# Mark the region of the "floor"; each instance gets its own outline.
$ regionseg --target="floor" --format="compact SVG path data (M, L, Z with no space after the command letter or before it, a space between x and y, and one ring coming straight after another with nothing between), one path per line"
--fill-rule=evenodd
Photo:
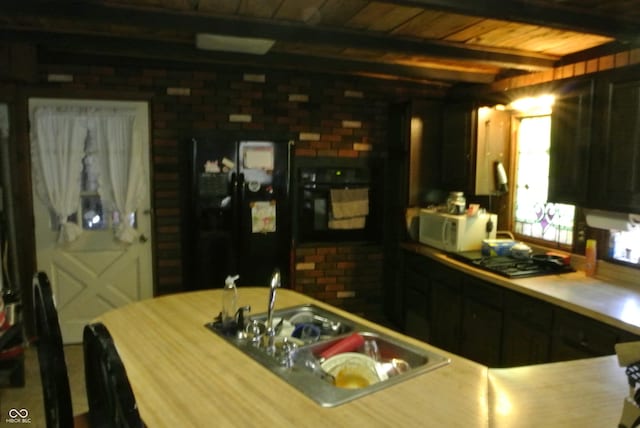
M35 348L31 347L25 350L25 388L0 388L0 427L11 426L27 426L31 428L46 428L38 362ZM85 413L88 409L84 379L84 369L82 345L65 345L65 355L70 385L74 414ZM19 409L26 409L29 413L30 423L25 424L19 423L7 423L9 409Z

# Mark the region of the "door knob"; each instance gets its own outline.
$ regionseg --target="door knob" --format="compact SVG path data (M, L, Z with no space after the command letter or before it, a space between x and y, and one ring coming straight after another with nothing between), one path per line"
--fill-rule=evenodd
M148 241L148 238L143 234L142 233L139 237L139 241L140 243L144 243Z

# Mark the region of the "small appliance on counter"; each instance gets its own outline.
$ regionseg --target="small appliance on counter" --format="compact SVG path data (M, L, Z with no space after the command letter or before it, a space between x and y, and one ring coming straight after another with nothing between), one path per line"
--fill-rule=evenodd
M484 239L496 239L497 214L479 213L474 216L448 214L428 209L421 209L419 220L419 242L445 251L456 252L475 250L480 250Z

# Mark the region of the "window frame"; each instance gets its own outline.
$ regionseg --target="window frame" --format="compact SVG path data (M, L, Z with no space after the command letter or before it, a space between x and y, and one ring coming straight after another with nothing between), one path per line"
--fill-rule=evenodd
M509 163L510 167L509 172L509 182L512 183L508 195L507 226L509 232L513 235L516 240L533 244L537 246L569 252L572 251L576 241L576 220L578 207L576 207L576 214L573 221L573 237L571 245L543 239L521 234L515 232L515 215L514 210L516 199L515 185L516 185L518 158L518 136L522 119L532 117L549 116L549 113L529 114L521 112L514 112L511 116L511 146Z

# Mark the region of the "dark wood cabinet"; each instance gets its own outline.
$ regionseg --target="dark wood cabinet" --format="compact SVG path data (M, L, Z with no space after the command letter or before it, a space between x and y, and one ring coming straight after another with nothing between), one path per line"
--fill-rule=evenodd
M430 286L428 276L415 265L415 259L410 257L406 262L403 276L404 288L404 331L411 336L427 342L431 340L431 336L429 314L429 296ZM428 264L426 260L422 258L423 264Z
M535 298L502 287L466 274L429 258L403 250L403 268L402 277L404 325L405 333L445 350L491 367L511 367L615 354L615 343L640 340L639 336Z
M568 203L584 207L623 212L640 212L640 76L640 65L603 74L592 80L578 80L568 83L560 91L552 112L549 178L549 201Z
M629 333L596 321L587 317L556 307L550 357L552 361L561 361L598 356L611 355L615 353L615 344L626 341L639 339Z
M543 363L548 362L551 339L550 334L553 317L553 310L551 305L535 299L514 292L505 292L505 306L504 325L502 345L502 366L509 367Z
M640 212L640 79L639 75L640 67L613 73L599 80L597 88L597 103L602 106L602 114L596 125L594 132L595 137L592 142L592 162L590 172L591 181L589 184L592 196L589 205L595 208L626 212Z
M460 349L463 356L491 367L496 367L500 365L501 357L501 344L503 324L502 313L502 290L498 287L470 276L464 276L464 291L462 321L462 329Z
M442 147L441 160L441 184L443 189L449 190L462 191L468 194L473 194L474 190L472 186L472 164L475 158L473 155L476 124L475 106L470 102L459 102L457 103L450 103L444 106Z
M431 279L430 307L432 328L431 343L436 346L454 353L460 353L461 322L462 312L462 302L461 281L460 274L452 270L437 265L436 274Z
M548 201L585 206L588 194L589 171L594 99L594 80L572 82L566 85L557 96L553 109L551 121Z

